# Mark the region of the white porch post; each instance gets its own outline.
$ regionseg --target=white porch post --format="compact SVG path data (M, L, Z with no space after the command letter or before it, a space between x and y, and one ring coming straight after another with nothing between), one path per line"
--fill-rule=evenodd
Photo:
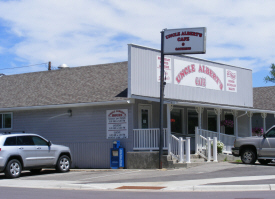
M252 120L253 112L249 111L248 113L247 111L247 114L249 118L249 135L251 138L252 134Z
M167 104L167 135L168 151L168 155L170 155L171 151L171 111L173 107L171 104Z
M199 129L202 129L202 114L204 110L204 108L202 107L196 107L196 111L198 114L198 125Z
M195 154L199 153L198 152L199 147L197 146L199 145L198 140L199 142L198 135L199 137L198 127L195 127Z
M185 151L186 155L186 163L191 163L190 160L190 137L186 137L186 141L185 145L186 147Z
M218 140L220 140L221 126L220 124L221 120L220 116L221 116L222 109L217 108L213 110L215 111L215 113L217 116L217 128L218 136Z
M266 131L266 121L267 113L261 113L261 115L263 119L263 128L265 134Z

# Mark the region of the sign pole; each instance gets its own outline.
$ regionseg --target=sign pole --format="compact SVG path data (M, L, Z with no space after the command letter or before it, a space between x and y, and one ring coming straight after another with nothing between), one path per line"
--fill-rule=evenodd
M159 120L160 126L160 132L159 149L159 169L162 169L162 164L163 146L163 142L164 138L163 131L163 107L164 89L164 52L163 54L164 46L164 31L165 30L161 31L161 73L160 90L160 122Z

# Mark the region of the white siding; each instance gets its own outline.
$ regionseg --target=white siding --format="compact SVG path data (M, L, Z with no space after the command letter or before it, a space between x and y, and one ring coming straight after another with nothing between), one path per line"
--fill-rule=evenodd
M176 56L168 55L171 59L172 71L172 83L167 83L165 87L165 98L177 100L184 100L217 104L237 106L252 107L253 103L252 76L252 70L217 63L185 56ZM175 78L173 72L174 59L189 61L198 64L209 65L224 69L224 80L226 73L226 69L237 71L237 92L232 92L193 87L189 86L177 85L173 83ZM160 56L160 51L138 46L134 45L129 45L129 54L128 73L129 79L128 84L129 90L129 96L133 95L159 98L160 92L159 82L157 82L157 56Z

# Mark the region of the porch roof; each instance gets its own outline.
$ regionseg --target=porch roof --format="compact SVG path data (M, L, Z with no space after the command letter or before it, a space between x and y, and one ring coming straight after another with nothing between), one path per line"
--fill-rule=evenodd
M271 86L273 87L267 87L253 88L254 94L253 101L254 106L252 107L233 106L229 106L224 104L215 104L207 103L196 101L175 100L173 99L164 99L164 104L169 104L181 106L190 106L199 107L216 108L232 110L243 111L249 111L255 113L264 113L275 114L275 86ZM159 102L159 98L146 97L142 96L136 96L132 95L133 98L151 101Z

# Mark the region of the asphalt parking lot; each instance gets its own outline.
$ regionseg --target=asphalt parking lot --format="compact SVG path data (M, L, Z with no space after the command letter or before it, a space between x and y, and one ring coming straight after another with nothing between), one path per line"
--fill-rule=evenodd
M245 165L241 163L219 162L221 163L214 163L204 164L199 166L186 169L173 169L169 170L165 169L159 170L136 170L120 169L116 170L106 169L73 169L67 173L56 173L55 170L44 170L39 174L32 174L28 171L24 171L19 179L6 179L3 173L0 176L0 186L24 187L39 188L55 188L92 189L115 189L122 186L161 186L170 190L174 187L182 188L183 187L210 185L230 185L239 186L240 189L246 185L261 185L274 184L275 189L275 164L263 165L258 164L252 165Z

